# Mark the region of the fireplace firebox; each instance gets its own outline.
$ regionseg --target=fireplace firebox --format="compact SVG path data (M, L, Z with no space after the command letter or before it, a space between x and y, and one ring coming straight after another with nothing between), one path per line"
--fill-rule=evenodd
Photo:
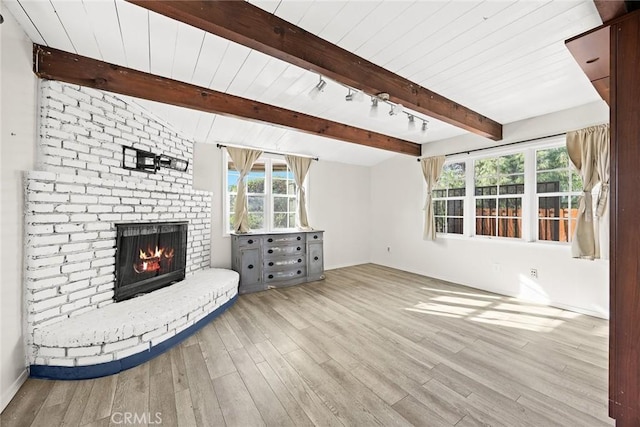
M116 302L125 300L169 285L185 278L188 222L166 222L164 223L136 223L116 224L117 235L116 246L116 276L114 298Z

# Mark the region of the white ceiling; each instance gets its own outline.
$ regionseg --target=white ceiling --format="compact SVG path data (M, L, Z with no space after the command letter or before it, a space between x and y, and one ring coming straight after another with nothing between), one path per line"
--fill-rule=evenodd
M564 45L564 40L602 23L592 1L501 1L497 0L479 1L253 1L253 4L329 41L503 124L585 104L600 99ZM410 131L406 115L390 116L386 105L380 106L376 116L371 116L368 96L363 102L345 102L347 89L330 80L324 92L314 100L306 95L319 79L316 74L120 0L2 0L34 42L132 68L214 89L420 143L431 142L467 132L429 117L429 131L422 133L419 125ZM393 153L267 125L138 100L137 102L197 141L252 146L318 156L322 159L369 166L391 157Z

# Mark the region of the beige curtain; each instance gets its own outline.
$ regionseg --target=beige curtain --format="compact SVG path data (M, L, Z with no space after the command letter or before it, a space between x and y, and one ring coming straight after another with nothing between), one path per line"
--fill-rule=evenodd
M294 178L297 188L296 227L302 230L313 230L309 225L306 207L306 198L305 191L303 184L305 180L312 161L312 159L310 158L287 155L285 158L288 165L294 174Z
M608 156L609 136L609 125L600 125L572 132L568 132L566 138L567 150L571 161L578 171L582 179L583 191L580 201L572 246L572 256L576 258L596 259L600 256L599 246L596 237L596 226L594 222L592 192L596 184L600 181L599 170L604 174L606 168L607 180L607 187L603 191L602 196L607 198L603 203L608 203L608 174L609 164ZM598 168L598 161L602 167Z
M597 127L598 136L595 141L596 168L600 182L600 187L596 205L594 235L596 240L596 258L609 259L609 190L610 168L610 157L609 153L610 145L610 133L609 124Z
M424 232L423 236L425 240L436 240L436 231L434 214L432 200L432 190L437 183L440 177L445 159L444 155L439 157L421 158L421 164L422 170L426 184L427 192L424 210L425 212Z
M262 151L232 147L227 147L227 151L234 163L236 169L240 175L237 184L237 193L234 210L233 225L234 231L238 233L246 233L250 230L248 218L248 203L246 195L246 186L244 180L246 176L250 171L256 160L262 155Z

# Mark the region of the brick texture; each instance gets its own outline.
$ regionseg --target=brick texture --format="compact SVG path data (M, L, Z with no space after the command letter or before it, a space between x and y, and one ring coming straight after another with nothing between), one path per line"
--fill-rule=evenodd
M192 189L192 169L193 141L186 138L137 105L126 102L109 93L54 81L41 81L40 152L37 170L25 173L25 209L26 255L25 270L28 335L31 347L34 329L109 306L113 295L115 260L115 224L119 222L140 222L185 220L189 222L187 262L187 276L210 265L211 194ZM155 174L123 169L123 145L189 160L189 169L184 173L162 168ZM77 356L102 356L80 351ZM31 348L30 359L35 360L35 350Z

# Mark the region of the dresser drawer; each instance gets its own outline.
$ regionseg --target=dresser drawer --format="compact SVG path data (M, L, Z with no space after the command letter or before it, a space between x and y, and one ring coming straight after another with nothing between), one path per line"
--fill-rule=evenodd
M298 268L306 266L306 260L304 254L300 254L299 256L286 257L282 257L278 258L276 257L264 260L264 270L267 271Z
M249 235L245 236L237 236L235 237L236 241L236 244L240 247L259 247L260 245L260 241L261 237L259 236L252 236Z
M272 245L277 246L282 245L286 245L305 244L305 235L301 233L296 233L294 234L277 234L269 235L264 238L264 242L265 246L270 246Z
M310 243L315 242L319 242L323 240L323 232L311 232L307 233L307 242Z
M305 246L303 243L297 244L293 243L289 245L277 246L264 246L264 257L267 258L285 256L302 254L304 252Z
M306 276L306 269L304 266L297 269L290 269L282 271L273 271L264 273L264 284L273 282L284 281L298 278Z

